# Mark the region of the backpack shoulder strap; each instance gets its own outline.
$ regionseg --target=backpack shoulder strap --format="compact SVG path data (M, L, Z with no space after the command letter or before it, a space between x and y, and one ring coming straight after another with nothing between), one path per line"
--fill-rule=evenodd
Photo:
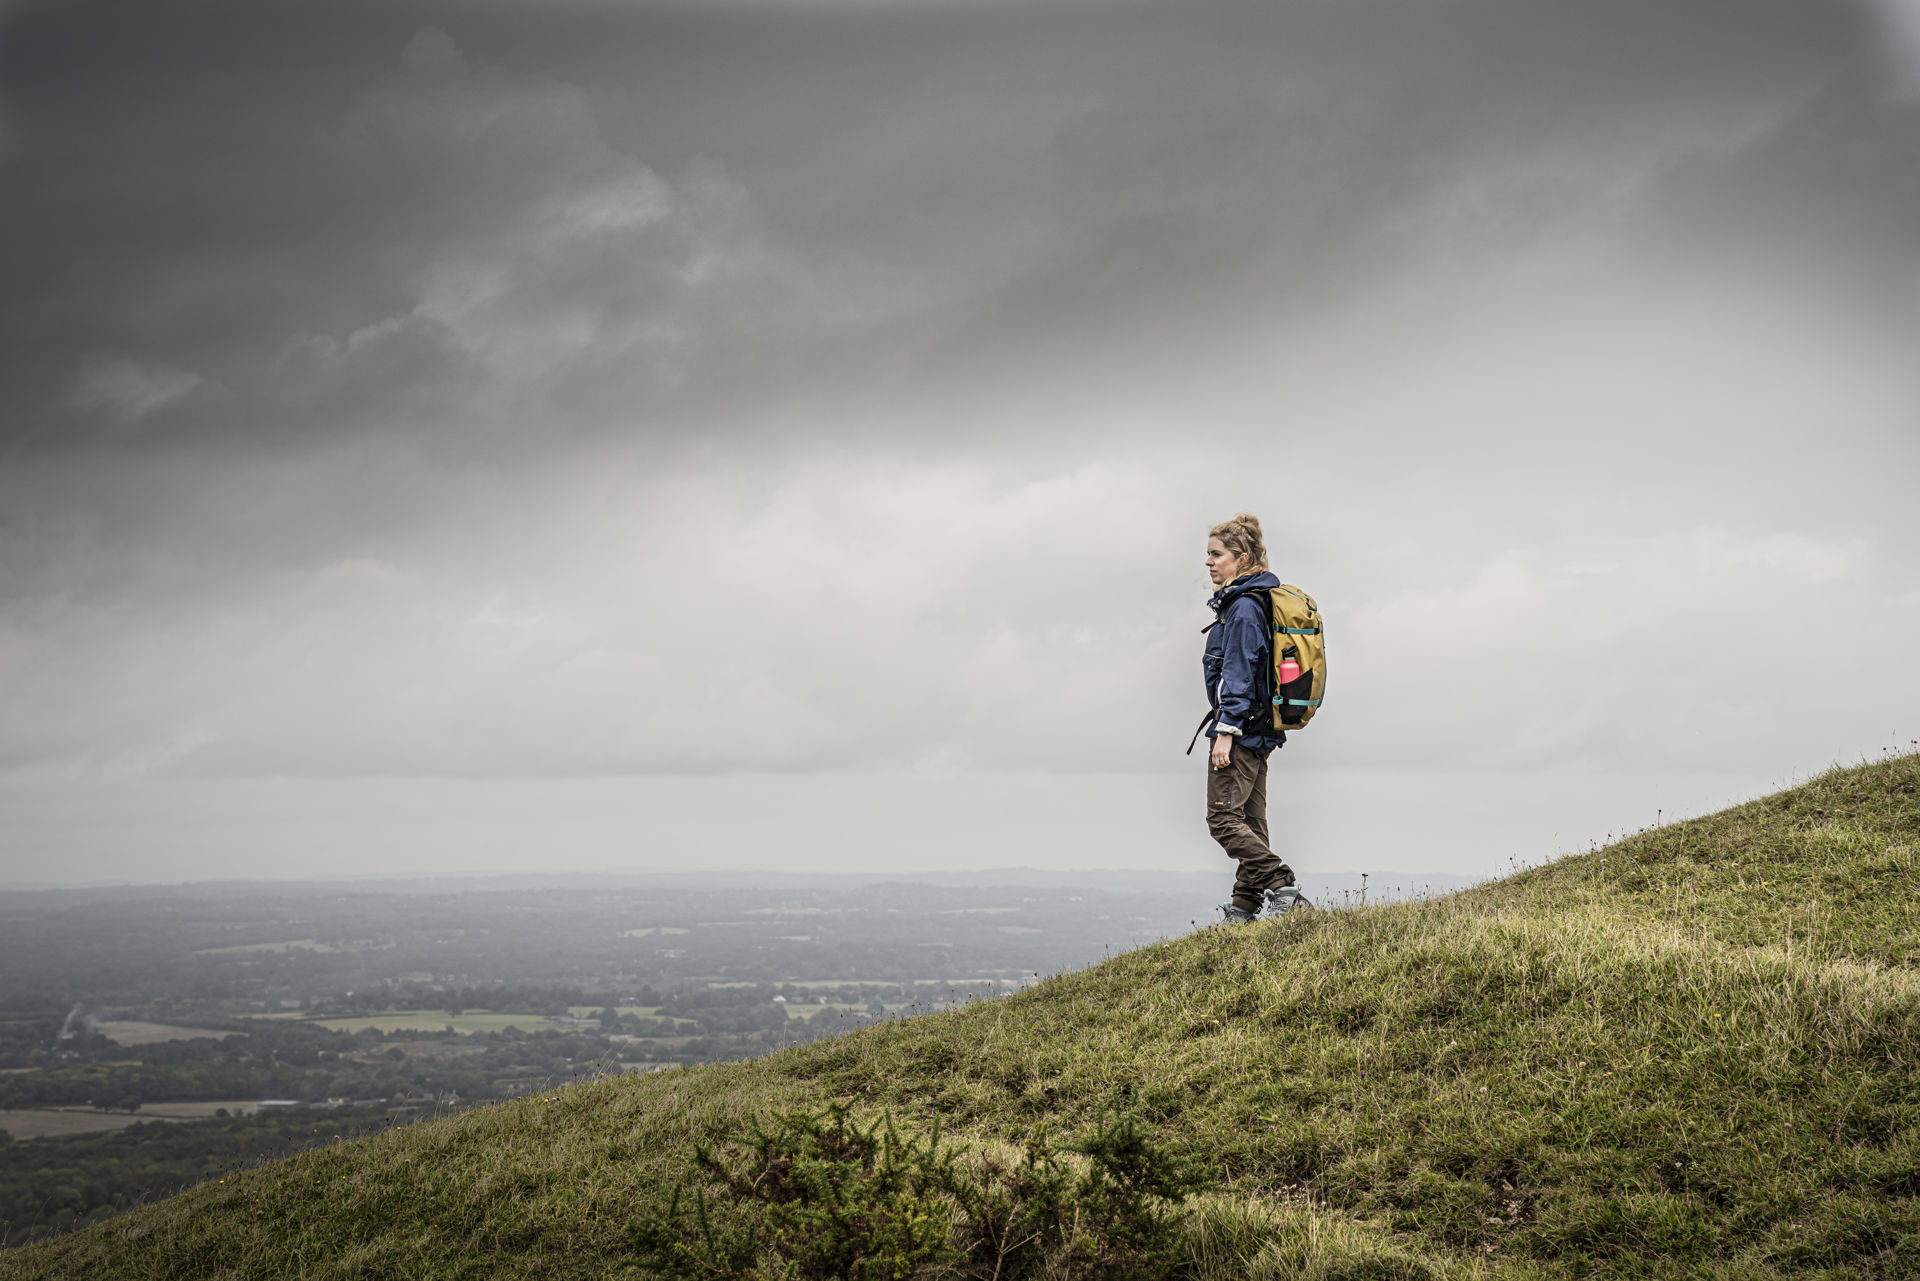
M1184 754L1190 756L1199 736L1216 717L1218 713L1212 708L1202 717Z

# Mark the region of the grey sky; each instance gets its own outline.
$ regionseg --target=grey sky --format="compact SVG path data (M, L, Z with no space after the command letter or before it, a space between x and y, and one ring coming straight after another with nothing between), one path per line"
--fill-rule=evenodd
M1744 795L1920 735L1920 503L1920 16L1908 2L1118 4L26 3L0 10L0 881L698 865L718 853L775 866L1209 865L1193 757L1205 526L1243 507L1264 517L1281 575L1317 593L1330 618L1333 673L1326 714L1277 761L1303 864L1477 871Z

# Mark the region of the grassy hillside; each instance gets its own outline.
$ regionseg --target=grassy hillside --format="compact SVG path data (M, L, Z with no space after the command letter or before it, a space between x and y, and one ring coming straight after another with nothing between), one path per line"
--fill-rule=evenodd
M1187 1223L1194 1274L1224 1277L1920 1276L1920 756L1834 772L1781 795L1633 838L1440 901L1293 916L1147 947L1004 1000L857 1033L754 1061L585 1085L363 1140L245 1172L76 1235L0 1256L0 1275L113 1281L170 1277L393 1278L644 1276L627 1224L686 1174L694 1143L743 1117L844 1101L922 1134L934 1123L989 1153L1046 1123L1056 1136L1084 1133L1115 1107L1125 1109L1204 1180Z

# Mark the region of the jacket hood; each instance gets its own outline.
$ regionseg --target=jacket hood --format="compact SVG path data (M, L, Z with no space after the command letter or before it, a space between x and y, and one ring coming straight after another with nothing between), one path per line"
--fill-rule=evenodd
M1209 600L1209 606L1217 613L1235 598L1251 591L1280 586L1280 580L1269 570L1261 570L1235 579L1230 583L1217 589Z

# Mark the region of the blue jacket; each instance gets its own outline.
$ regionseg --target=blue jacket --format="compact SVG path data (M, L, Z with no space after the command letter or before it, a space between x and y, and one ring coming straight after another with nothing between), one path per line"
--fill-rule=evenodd
M1217 619L1208 631L1203 659L1203 672L1209 704L1217 714L1206 735L1215 738L1221 725L1239 729L1242 746L1262 752L1285 744L1285 731L1273 729L1270 703L1271 659L1267 617L1260 603L1248 593L1280 585L1277 576L1265 570L1238 578L1215 592L1209 603Z

